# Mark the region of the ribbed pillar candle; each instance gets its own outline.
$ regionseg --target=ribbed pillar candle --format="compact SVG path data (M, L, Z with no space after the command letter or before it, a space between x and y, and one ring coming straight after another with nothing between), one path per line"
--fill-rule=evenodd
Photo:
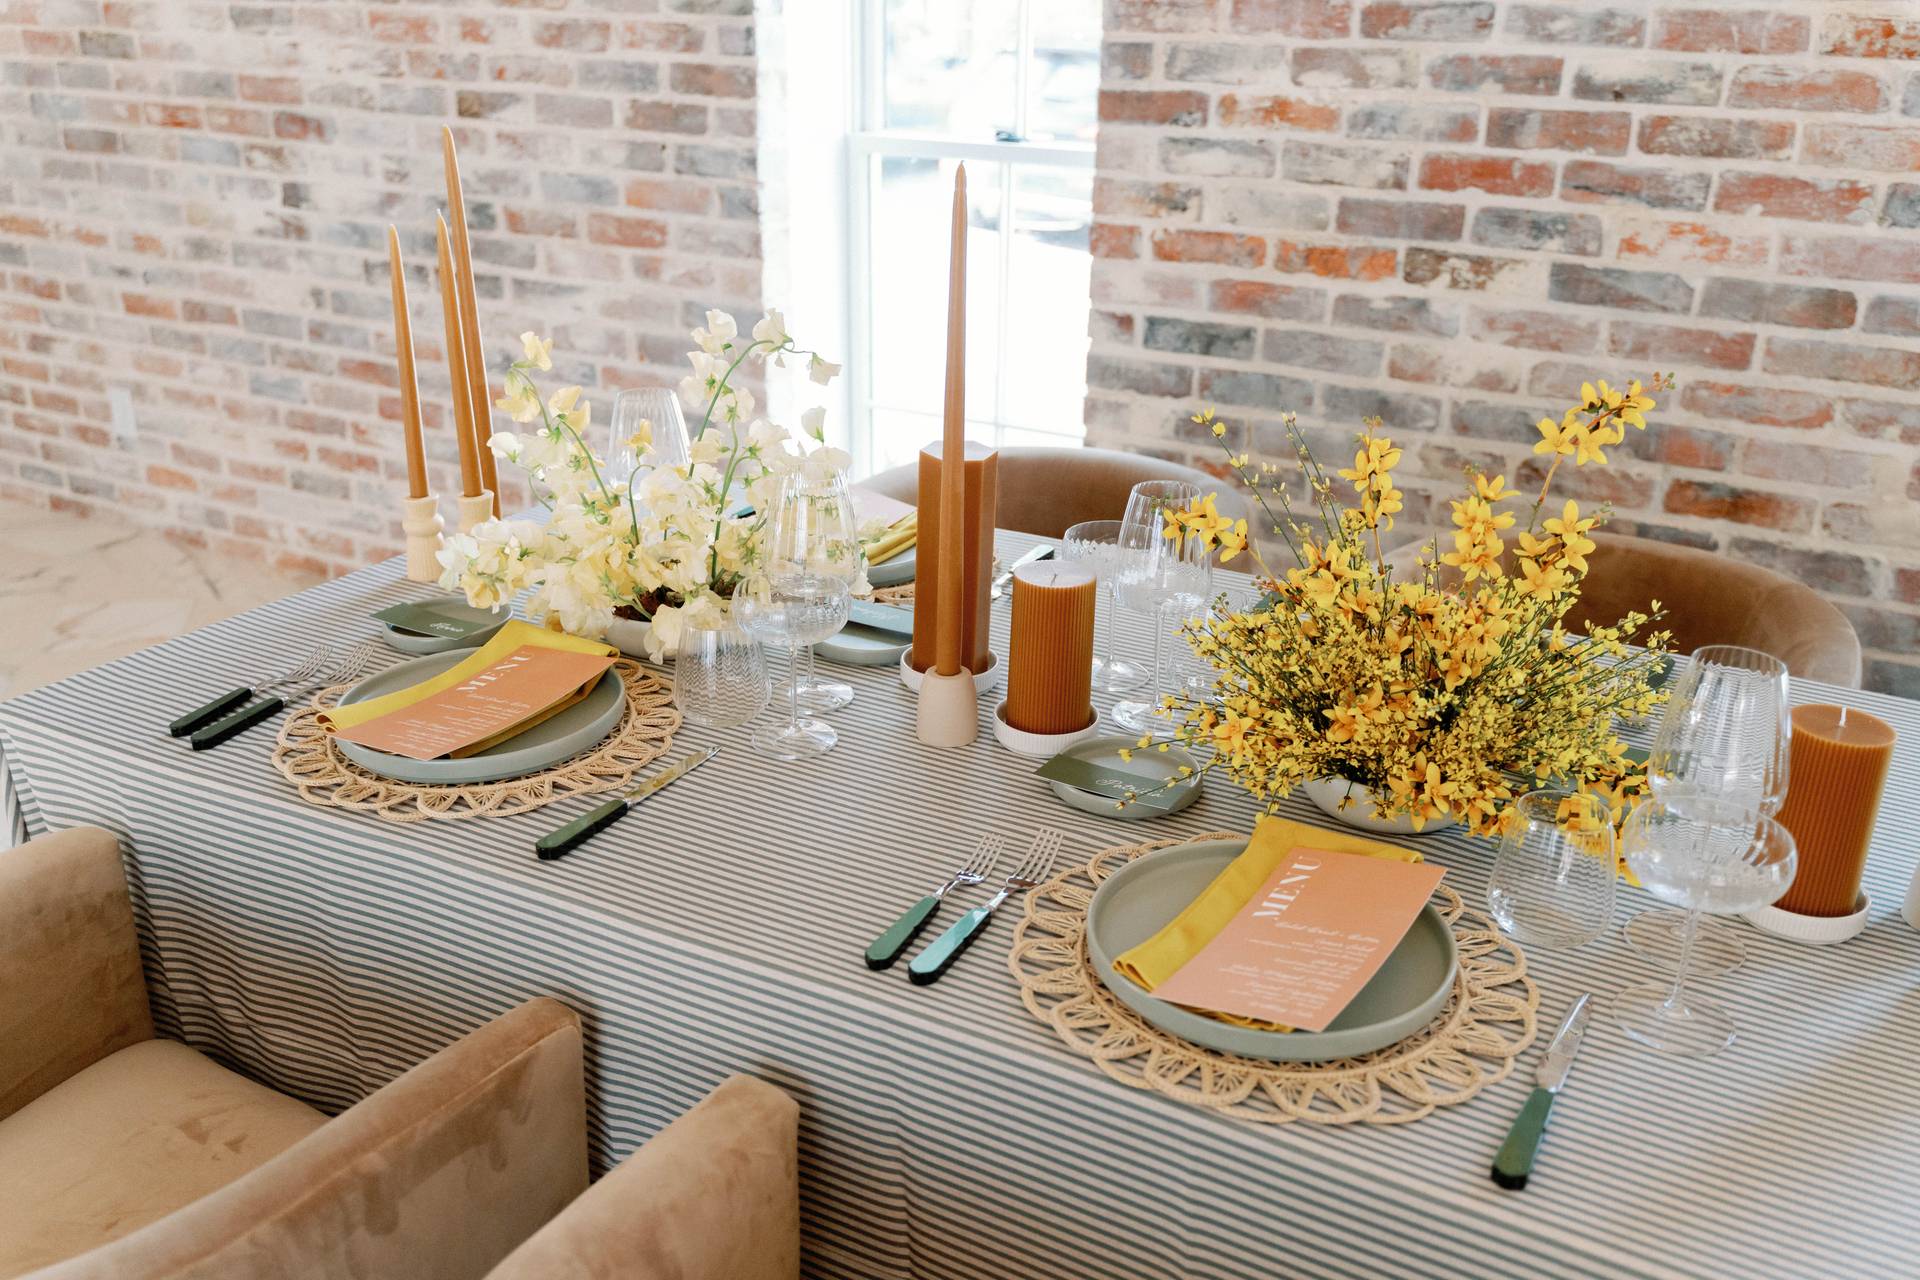
M1040 562L1021 566L1013 575L1011 628L1006 683L1006 723L1025 733L1052 735L1073 733L1086 728L1093 716L1090 694L1096 595L1095 574L1076 564Z
M1884 720L1860 711L1831 705L1812 704L1793 707L1788 792L1777 819L1794 837L1798 851L1798 869L1792 886L1776 905L1782 910L1811 917L1848 916L1855 911L1869 845L1895 742L1895 732Z
M963 571L961 601L961 663L977 675L985 671L991 657L991 588L995 521L997 510L997 451L973 442L965 443ZM943 444L937 442L928 444L919 455L914 630L911 664L922 673L934 665L937 655L937 606L942 558L934 551L944 537L940 519Z

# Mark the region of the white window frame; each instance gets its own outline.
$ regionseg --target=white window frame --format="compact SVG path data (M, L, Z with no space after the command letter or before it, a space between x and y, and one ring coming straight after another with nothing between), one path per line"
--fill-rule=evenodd
M1024 140L1028 126L1028 78L1033 59L1031 11L1046 0L1021 0L1019 42L1015 74L1015 140L969 140L942 134L884 129L885 0L852 0L859 44L853 68L854 120L848 139L848 321L850 346L849 426L856 474L870 474L875 466L874 416L876 408L914 412L906 406L876 405L873 388L872 360L874 324L871 283L873 174L875 157L899 156L1000 166L1000 227L1009 231L1000 237L1000 349L995 351L994 397L991 414L970 409L969 418L994 423L995 443L1010 424L1004 423L1007 325L1005 315L1011 266L1014 187L1012 166L1050 167L1091 172L1096 164L1093 141L1035 143ZM929 334L928 341L944 341L940 334Z

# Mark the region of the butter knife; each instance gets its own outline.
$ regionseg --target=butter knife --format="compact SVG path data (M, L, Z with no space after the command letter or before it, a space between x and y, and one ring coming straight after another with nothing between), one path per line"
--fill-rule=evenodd
M1016 570L1028 564L1052 558L1056 552L1053 546L1046 544L1039 544L1020 556L1000 574L993 579L990 590L990 598L994 601L1000 599L1010 584Z
M538 857L543 860L557 859L622 817L636 805L713 758L720 749L715 746L688 754L664 770L651 776L635 788L552 831L538 840L535 846Z
M1493 1162L1492 1177L1497 1185L1514 1191L1526 1186L1559 1090L1564 1086L1584 1037L1590 1017L1591 993L1582 993L1573 1004L1536 1067L1536 1085Z

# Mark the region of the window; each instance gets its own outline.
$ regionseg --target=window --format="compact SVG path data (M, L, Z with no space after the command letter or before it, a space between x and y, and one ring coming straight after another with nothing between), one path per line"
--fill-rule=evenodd
M858 0L856 103L850 153L852 433L857 465L863 472L905 462L941 431L947 262L953 170L966 162L970 203L967 400L970 437L1004 445L1073 443L1082 438L1089 298L1093 143L1099 75L1100 0Z

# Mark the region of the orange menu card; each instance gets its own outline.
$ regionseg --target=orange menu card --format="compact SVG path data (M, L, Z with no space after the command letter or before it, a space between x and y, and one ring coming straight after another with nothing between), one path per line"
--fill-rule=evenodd
M1296 846L1233 918L1184 965L1154 989L1154 996L1182 1005L1262 1020L1308 1031L1323 1031L1377 972L1411 926L1445 872L1443 868Z
M455 684L388 713L336 731L338 738L417 760L470 755L522 731L579 701L615 659L604 653L573 652L534 644L522 644Z

